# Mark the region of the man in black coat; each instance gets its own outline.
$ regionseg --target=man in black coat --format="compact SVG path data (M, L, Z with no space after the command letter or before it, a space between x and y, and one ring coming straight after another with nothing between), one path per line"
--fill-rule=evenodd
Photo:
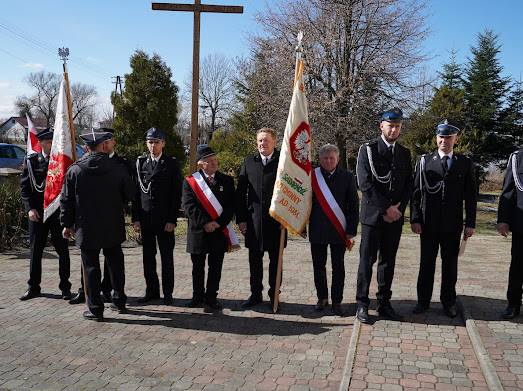
M22 201L29 220L30 260L30 277L28 281L28 289L19 299L26 300L40 296L41 292L42 255L49 233L51 233L51 240L58 255L60 283L59 288L62 292L62 298L67 301L71 297L69 277L70 273L70 262L68 246L68 241L62 237L58 210L54 213L43 223L43 216L44 194L53 135L51 129L45 129L36 135L42 152L29 155L24 162L24 168L21 179L21 191Z
M80 248L83 268L86 281L88 311L84 312L84 318L98 321L103 319L104 304L100 295L101 287L101 273L99 259L99 254L102 249L108 263L113 291L111 308L120 312L125 312L126 296L124 290L125 281L124 260L121 244L126 238L124 215L124 206L134 198L135 190L132 181L126 169L108 156L112 136L111 132L93 131L81 136L91 151L86 157L79 160L70 167L67 173L61 197L61 212L60 219L64 227L63 236L67 238L75 235L76 245Z
M135 173L133 165L129 160L115 152L116 141L114 137L114 129L108 128L100 128L99 132L109 132L113 134L113 138L109 139L107 143L109 157L122 165L127 171L130 177L134 179ZM110 277L110 273L107 259L104 259L103 277L101 283L102 295L105 303L112 303L111 295L112 287ZM80 287L75 295L69 301L70 304L77 304L84 303L85 299L83 275L83 271L81 269ZM129 205L125 205L125 210L130 212Z
M418 301L413 311L416 314L423 313L429 308L433 290L436 257L440 249L442 264L442 275L440 299L446 315L453 318L457 315L456 306L456 286L458 267L458 257L461 235L464 226L464 239L471 237L474 233L476 214L476 195L475 172L471 159L453 151L459 129L445 121L437 126L437 151L422 156L417 164L411 203L411 226L413 233L420 234L421 246L420 267L417 284ZM465 204L465 224L463 220L463 204Z
M380 125L381 136L375 140L364 144L360 148L357 160L357 177L358 185L362 193L360 219L362 226L357 288L357 318L364 323L369 323L368 309L369 303L369 290L372 274L372 266L378 258L377 274L378 288L377 297L378 305L377 309L380 316L395 320L401 319L399 315L395 312L390 303L391 289L394 273L396 255L401 235L405 209L410 199L412 187L412 171L410 151L397 142L400 135L403 115L400 109L395 108L382 113Z
M181 202L182 175L176 158L169 156L163 152L165 144L165 135L160 129L152 128L146 132L146 143L149 153L139 157L136 164L137 195L133 207L132 219L135 231L141 232L143 251L143 262L146 285L145 295L137 301L141 303L145 303L160 297L160 286L156 268L156 241L158 244L161 259L163 300L164 304L169 305L173 303L172 295L174 287L174 267L173 254L175 243L174 233Z
M522 300L523 284L523 173L523 149L519 149L509 157L504 179L503 188L500 196L498 210L497 229L500 234L507 237L511 230L512 234L511 260L508 279L507 298L508 304L501 316L505 319L512 319L520 314L520 309Z
M218 158L212 149L205 145L198 147L198 164L201 168L193 175L184 179L182 200L183 208L188 219L187 252L191 254L193 287L193 296L188 306L194 308L204 304L212 310L218 310L223 307L217 299L224 255L230 248L231 244L228 238L226 229L234 214L234 182L233 178L218 171ZM217 213L216 206L205 196L202 187L211 190L210 197L222 207L221 213ZM207 282L206 289L204 285L205 275L205 263L206 257L208 264Z
M276 279L281 226L278 222L269 215L269 210L275 182L279 157L280 153L275 148L277 140L276 132L269 128L262 128L257 133L257 144L258 152L245 158L241 168L236 191L236 221L240 230L245 237L245 245L249 250L250 284L251 296L241 305L245 308L250 308L262 302L263 282L263 255L266 250L269 254L269 282L270 288L268 293L272 305L274 298L274 294Z
M343 295L345 276L344 257L347 247L352 245L352 238L356 236L359 219L359 200L355 178L352 173L338 166L339 158L339 150L337 146L330 144L320 147L319 156L320 167L314 171L313 188L314 192L311 213L309 220L309 238L314 271L314 280L316 288L318 301L315 310L322 311L328 304L328 294L326 270L327 248L330 244L332 271L332 283L331 290L332 310L335 315L342 316L344 313L341 307ZM328 189L322 188L325 184Z

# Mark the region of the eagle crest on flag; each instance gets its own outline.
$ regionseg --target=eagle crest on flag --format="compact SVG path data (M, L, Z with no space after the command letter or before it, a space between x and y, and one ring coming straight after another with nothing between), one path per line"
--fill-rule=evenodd
M290 141L290 146L292 159L296 165L297 165L301 168L309 175L311 170L310 152L311 144L311 139L310 126L305 122L301 122L301 123L291 136Z

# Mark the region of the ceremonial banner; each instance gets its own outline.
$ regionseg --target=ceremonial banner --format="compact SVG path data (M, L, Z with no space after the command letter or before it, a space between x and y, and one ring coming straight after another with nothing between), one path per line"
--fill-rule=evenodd
M311 132L308 119L307 102L303 80L304 63L300 51L297 56L293 94L283 139L273 194L269 211L270 215L289 231L300 234L304 229L309 217L312 203L311 172Z
M44 221L56 211L59 207L60 195L64 179L68 168L74 161L73 148L73 143L71 135L71 129L69 121L68 108L65 80L62 80L59 93L55 119L52 148L51 149L44 198Z
M213 220L215 220L223 213L223 208L214 194L204 179L200 172L195 172L191 176L185 177L203 207ZM231 223L230 222L227 226L220 229L226 238L229 252L234 251L240 248L240 246L238 238Z
M41 148L38 142L37 136L37 132L35 127L28 115L26 113L27 125L28 125L27 144L26 152L27 156L32 155L30 154L41 152Z

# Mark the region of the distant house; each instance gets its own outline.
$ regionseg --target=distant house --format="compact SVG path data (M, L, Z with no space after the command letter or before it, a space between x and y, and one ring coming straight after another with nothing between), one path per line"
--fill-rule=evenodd
M10 117L9 119L0 125L0 142L5 142L14 144L25 145L27 132L28 130L26 117ZM37 118L32 120L37 132L41 131L47 127L45 119L41 118Z

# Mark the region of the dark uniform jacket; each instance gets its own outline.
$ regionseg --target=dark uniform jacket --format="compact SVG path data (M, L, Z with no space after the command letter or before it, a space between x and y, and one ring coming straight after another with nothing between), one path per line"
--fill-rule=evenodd
M125 241L124 207L127 202L133 199L135 193L135 189L126 169L121 164L110 158L105 153L93 152L74 163L68 170L62 191L60 204L61 210L60 218L62 225L69 228L74 227L76 231L76 245L87 249L110 248L118 245Z
M393 157L392 161L388 156L388 148L380 136L379 138L368 143L363 144L360 148L357 161L357 180L359 188L362 193L360 216L361 223L373 226L383 221L382 216L390 206L400 202L399 209L403 214L410 199L412 188L412 168L410 151L396 141L395 145ZM378 176L384 176L391 170L391 184L387 183L380 183L372 174L367 151L366 145L369 145L372 153L372 159L376 172ZM399 222L403 224L403 215Z
M182 200L183 208L188 219L187 250L188 253L197 254L213 252L213 253L228 252L228 244L225 236L219 228L211 233L206 233L202 227L213 220L199 201L188 182L184 179ZM218 171L214 176L215 184L211 185L207 183L221 205L223 209L222 213L215 221L222 227L226 227L231 220L234 214L234 182L233 178ZM202 171L200 171L201 175L205 177Z
M356 236L359 219L359 199L354 175L341 167L337 167L333 174L329 177L327 172L321 171L326 183L346 218L346 234ZM323 211L323 210L314 194L311 213L309 220L309 241L313 243L330 244L340 244L345 242L338 234L333 225Z
M510 230L514 233L519 234L523 234L523 192L517 188L514 178L514 172L512 166L512 159L515 159L516 167L516 176L521 186L523 182L523 148L513 153L509 159L504 179L503 186L499 201L497 222L509 224Z
M269 215L269 209L275 183L280 152L274 149L274 154L266 166L263 165L259 152L246 157L241 168L236 191L236 223L247 222L247 233L245 239L245 246L248 248L257 248L261 251L273 250L279 248L280 233L281 231L280 224Z
M420 188L420 163L417 164L414 182L414 189L411 202L411 223L421 223L423 232L460 232L463 228L463 200L465 204L465 227L475 228L476 212L476 191L474 166L470 158L453 152L452 161L446 175L437 151L430 154L425 155L425 175L429 186L432 187L442 180L445 184L444 195L442 190L434 194L428 194L425 183L423 183L423 194Z
M29 165L31 166L35 181L37 186L42 185L42 190L45 190L45 182L48 170L49 156L46 160L42 153L35 153L28 156L24 162L24 167L21 179L21 196L24 207L26 213L35 208L43 219L44 191L38 192L31 181L29 170Z
M180 169L176 158L167 155L163 152L159 161L153 169L151 156L145 154L139 157L137 161L137 188L136 201L133 205L132 220L153 228L163 230L166 223L176 223L181 202L182 177ZM149 187L149 191L145 194L142 190L138 179L140 179L145 188Z

